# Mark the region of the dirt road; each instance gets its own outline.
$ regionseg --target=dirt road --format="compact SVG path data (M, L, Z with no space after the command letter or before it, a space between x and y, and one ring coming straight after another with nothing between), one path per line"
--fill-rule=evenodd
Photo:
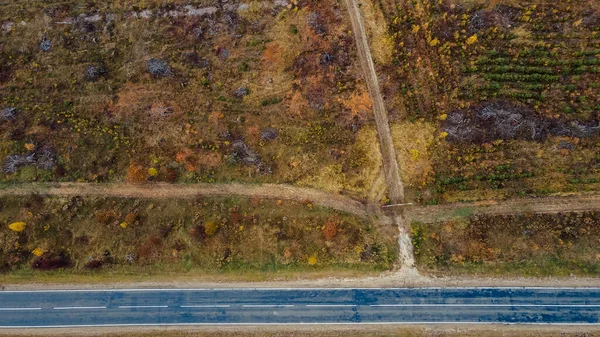
M0 196L21 195L29 195L33 193L57 196L95 196L118 197L153 198L159 199L168 198L191 198L199 196L239 196L301 201L309 201L314 204L349 213L365 219L369 218L364 204L350 198L307 188L303 188L286 185L277 185L269 184L261 185L239 184L200 184L186 185L159 183L138 185L124 184L65 183L56 183L54 184L22 184L0 188Z
M456 203L444 205L432 206L417 206L406 209L405 214L407 218L425 223L439 221L443 221L458 217L462 217L470 215L483 214L495 215L529 213L539 213L554 214L564 212L577 212L594 210L600 212L600 195L579 195L513 199L495 202L484 202Z
M344 0L348 9L355 37L360 61L364 74L370 96L373 102L373 107L383 161L383 166L390 199L392 203L398 204L404 202L404 189L397 161L388 119L388 116L381 93L379 83L360 12L356 0Z

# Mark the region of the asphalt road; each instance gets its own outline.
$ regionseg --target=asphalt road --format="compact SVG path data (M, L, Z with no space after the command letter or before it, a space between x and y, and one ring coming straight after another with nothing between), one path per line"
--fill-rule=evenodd
M144 325L313 324L379 324L454 323L477 324L506 323L553 324L600 324L600 288L400 288L396 289L230 289L138 290L62 291L0 291L0 328L29 327L66 327Z

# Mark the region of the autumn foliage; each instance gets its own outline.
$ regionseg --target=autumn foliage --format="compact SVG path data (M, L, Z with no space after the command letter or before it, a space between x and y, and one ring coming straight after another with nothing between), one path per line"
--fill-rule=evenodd
M337 235L339 231L339 226L337 222L332 220L329 220L323 227L323 232L324 238L328 241L330 241L334 239Z
M138 184L146 182L148 179L148 174L147 172L142 166L134 164L131 164L128 168L127 170L126 179L128 183Z

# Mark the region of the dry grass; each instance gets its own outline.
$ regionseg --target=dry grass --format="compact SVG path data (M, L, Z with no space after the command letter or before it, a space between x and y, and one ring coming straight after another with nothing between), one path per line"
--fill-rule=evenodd
M372 127L365 127L358 133L352 149L352 164L358 170L357 174L349 175L344 173L342 165L335 165L323 167L319 172L314 174L309 177L299 181L299 185L309 186L331 192L338 193L345 191L350 194L364 198L364 191L370 190L375 183L381 169L381 155L378 144L376 130Z
M382 9L371 0L361 1L361 8L366 30L370 41L371 52L374 60L377 64L386 65L390 64L392 60L394 51L394 40L388 33L387 25L385 24L385 18Z
M433 173L433 168L430 159L430 148L433 144L435 140L435 126L431 123L421 121L417 121L413 123L409 122L398 124L393 124L391 128L399 164L403 175L403 178L407 186L413 187L424 186L428 181Z

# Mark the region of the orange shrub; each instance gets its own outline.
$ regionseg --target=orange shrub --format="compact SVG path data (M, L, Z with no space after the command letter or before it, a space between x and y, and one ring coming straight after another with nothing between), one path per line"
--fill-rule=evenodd
M323 227L323 234L326 240L329 241L333 240L337 235L339 230L337 222L330 220Z
M148 179L148 175L146 171L147 170L144 170L142 166L134 164L132 164L127 168L126 180L128 183L132 183L137 184L146 182Z
M138 217L136 213L131 212L126 215L124 221L125 222L130 225L134 224L137 220L137 216Z

